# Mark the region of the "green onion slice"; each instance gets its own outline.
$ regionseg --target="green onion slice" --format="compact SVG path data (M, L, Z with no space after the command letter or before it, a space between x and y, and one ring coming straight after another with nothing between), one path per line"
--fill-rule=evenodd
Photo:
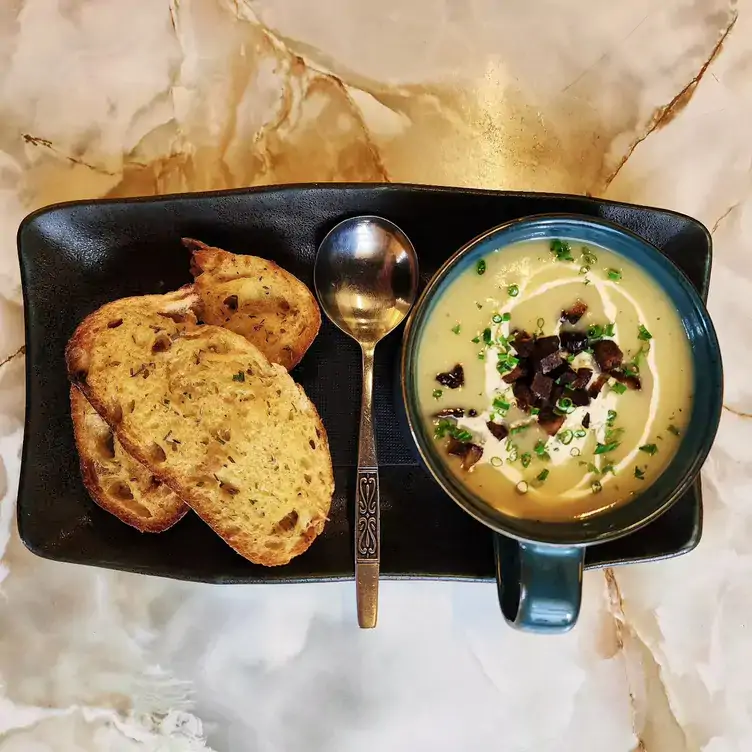
M651 333L646 329L644 325L639 324L638 329L638 338L643 341L647 341L652 339Z
M598 455L607 453L615 450L621 443L617 441L606 444L597 443L596 448L594 454Z
M574 437L573 431L566 429L558 434L557 438L559 442L565 445L569 445L572 441Z

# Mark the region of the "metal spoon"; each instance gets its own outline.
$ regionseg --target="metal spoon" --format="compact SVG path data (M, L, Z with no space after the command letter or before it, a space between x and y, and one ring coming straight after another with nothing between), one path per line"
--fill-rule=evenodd
M363 371L355 513L355 571L358 623L363 628L374 628L377 620L380 542L379 480L372 411L373 370L375 345L403 320L415 300L418 283L418 264L415 250L406 235L392 222L376 216L361 216L342 221L330 231L319 246L315 263L314 284L322 308L331 321L361 345Z

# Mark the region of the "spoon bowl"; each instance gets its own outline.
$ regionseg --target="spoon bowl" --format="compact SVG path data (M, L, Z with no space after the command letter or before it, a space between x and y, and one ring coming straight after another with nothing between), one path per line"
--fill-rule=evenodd
M320 245L315 264L314 283L322 308L333 323L363 346L375 347L376 343L401 323L415 300L418 281L417 255L410 241L401 229L388 220L373 216L361 216L342 221L329 232Z
M377 343L394 329L407 315L416 297L418 282L418 265L415 250L404 232L390 221L374 216L362 216L345 220L334 227L326 236L319 247L314 267L314 285L323 310L332 322L361 345L363 370L355 512L355 573L358 623L363 628L375 628L377 618L380 547L380 519L378 470L372 410L374 352Z

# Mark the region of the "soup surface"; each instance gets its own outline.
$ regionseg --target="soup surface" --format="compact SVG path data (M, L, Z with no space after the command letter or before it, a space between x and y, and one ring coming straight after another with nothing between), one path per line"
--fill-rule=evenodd
M434 306L419 343L417 361L420 409L441 455L453 473L487 503L512 516L556 521L587 517L624 502L648 488L675 455L688 419L693 378L689 344L681 321L666 295L639 267L607 249L562 240L519 243L494 251L453 281Z

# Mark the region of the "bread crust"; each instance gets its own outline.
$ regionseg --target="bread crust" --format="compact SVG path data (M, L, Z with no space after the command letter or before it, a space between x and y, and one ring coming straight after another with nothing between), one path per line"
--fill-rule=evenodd
M93 416L110 432L109 427L89 403L83 393L75 386L70 387L71 412L83 483L95 503L125 523L141 532L158 533L167 530L184 517L189 508L172 489L163 484L155 485L150 481L151 473L120 447L115 449L123 470L115 476L116 468L109 472L106 466L108 459L97 455L97 438L91 425ZM105 484L105 477L123 483L132 491L133 501L119 499ZM139 506L145 507L149 514L137 511Z
M214 326L197 326L191 316L196 297L192 291L180 291L182 296L152 296L126 299L106 305L83 320L66 347L66 361L69 377L109 426L126 451L183 500L238 553L253 562L267 566L283 565L306 550L323 529L327 518L334 486L327 434L316 410L299 385L295 384L281 366L270 364L259 349L239 335ZM204 489L187 477L186 472L167 460L163 448L157 458L147 447L154 446L153 435L147 437L135 427L133 411L141 408L124 406L117 384L118 377L131 387L125 365L112 359L122 350L116 335L109 331L114 320L127 331L146 333L154 339L139 344L133 335L127 345L148 360L155 377L162 378L176 350L187 358L196 343L226 350L235 361L249 363L248 372L261 371L260 380L276 386L279 399L292 405L298 400L300 431L308 431L317 462L318 475L312 474L314 485L308 498L299 492L296 499L283 499L273 510L280 519L270 527L271 519L262 525L264 534L254 534L227 519L227 511L233 502L223 497L223 482L214 475L220 486ZM161 336L171 338L166 352L154 349ZM191 376L191 361L183 359L177 372ZM290 456L288 470L296 476L306 477ZM173 321L167 313L186 312L188 321ZM175 425L185 432L187 424L182 417ZM153 319L160 326L152 336L148 334L156 328L148 322ZM292 526L288 531L281 523L291 519ZM231 367L221 360L217 360L217 367ZM131 367L130 378L135 377Z
M298 364L316 337L321 324L321 314L315 298L307 286L296 277L272 261L255 256L231 253L191 238L183 238L182 243L192 252L191 269L194 276L194 288L200 299L199 316L204 323L224 327L241 335L261 350L270 362L277 363L290 370Z

